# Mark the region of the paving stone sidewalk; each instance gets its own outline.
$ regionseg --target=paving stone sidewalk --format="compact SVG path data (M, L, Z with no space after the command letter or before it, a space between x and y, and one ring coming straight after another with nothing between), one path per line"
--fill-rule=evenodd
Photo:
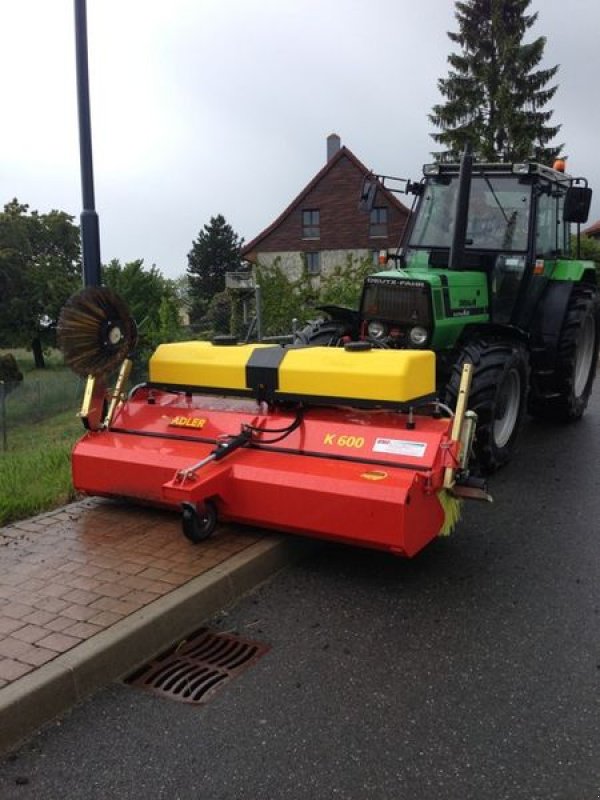
M180 517L174 513L98 499L86 499L50 513L0 528L0 690L64 653L259 541L263 538L259 532L234 530L221 526L210 540L196 546L182 537Z

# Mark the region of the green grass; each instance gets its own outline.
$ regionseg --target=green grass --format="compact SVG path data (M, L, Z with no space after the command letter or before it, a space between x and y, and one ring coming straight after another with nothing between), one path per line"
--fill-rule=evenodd
M31 351L25 348L4 348L0 347L0 355L7 353L12 353L16 360L19 368L24 375L32 372L36 374L43 374L45 370L36 369L33 355ZM53 348L44 351L44 357L47 370L64 369L64 360L62 354L58 349Z
M21 425L27 425L55 415L62 411L78 408L83 392L83 380L78 377L62 363L62 355L56 351L51 351L46 358L47 368L36 370L31 353L24 350L12 350L23 376L23 381L7 385L3 410L4 416L0 418L0 433L5 422L8 437L11 441L15 429Z
M75 498L75 493L71 482L70 455L72 446L83 433L83 428L74 411L63 412L43 421L20 426L11 431L8 450L0 453L0 526L58 507Z
M72 485L70 457L73 444L85 431L77 415L83 392L83 381L65 367L60 351L45 352L46 369L35 369L32 353L24 349L13 349L5 352L12 352L25 379L9 392L5 398L6 450L3 450L3 421L0 417L0 526L59 507L74 499L76 495Z

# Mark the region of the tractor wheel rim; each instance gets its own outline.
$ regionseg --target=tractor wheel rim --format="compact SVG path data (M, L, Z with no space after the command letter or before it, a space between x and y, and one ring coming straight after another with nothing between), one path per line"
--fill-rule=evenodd
M596 331L595 330L595 322L592 316L586 316L578 339L574 373L574 395L578 398L584 393L587 386L593 364L593 357L595 346Z
M521 378L518 369L514 368L509 371L501 385L496 405L496 416L493 426L493 433L496 446L500 448L505 447L509 442L514 432L519 415L521 399Z

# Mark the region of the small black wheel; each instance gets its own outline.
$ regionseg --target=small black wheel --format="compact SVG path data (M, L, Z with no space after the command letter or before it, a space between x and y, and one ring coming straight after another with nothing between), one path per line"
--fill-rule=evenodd
M529 364L527 351L523 345L515 341L499 340L486 341L481 339L469 343L462 350L453 368L446 390L446 403L454 408L457 400L462 368L465 362L473 363L473 369L469 408L477 413L478 419L473 453L474 459L473 467L484 474L490 474L509 461L513 454L518 436L526 414L529 379Z
M348 334L348 326L342 322L337 320L323 320L310 321L304 328L296 333L294 339L294 344L298 345L313 346L341 346L343 343L342 338Z
M532 415L545 420L557 422L569 422L581 418L587 406L596 374L600 336L600 306L598 289L591 285L576 284L573 288L559 340L555 372L549 396L538 396L532 392L529 411Z
M209 538L213 533L216 527L217 521L217 513L215 505L210 501L206 501L199 507L190 502L184 502L181 504L182 510L182 527L184 535L193 543L197 544Z

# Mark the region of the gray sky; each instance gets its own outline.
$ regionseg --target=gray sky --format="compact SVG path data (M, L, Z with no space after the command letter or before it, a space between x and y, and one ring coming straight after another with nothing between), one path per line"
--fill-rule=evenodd
M210 217L220 213L247 242L271 222L325 163L325 137L335 131L360 160L377 172L416 178L434 146L427 114L438 100L437 79L445 75L451 43L445 32L456 29L452 0L120 0L87 0L95 181L103 260L143 258L147 266L155 263L168 278L184 274L190 244ZM0 0L0 61L3 115L0 130L0 202L16 197L42 213L56 207L79 217L80 195L74 56L73 7L71 0ZM569 172L587 177L595 192L590 221L600 218L600 162L597 151L600 128L600 46L600 4L595 0L533 0L540 17L530 35L546 35L545 66L560 64L558 91L551 105L569 156Z

